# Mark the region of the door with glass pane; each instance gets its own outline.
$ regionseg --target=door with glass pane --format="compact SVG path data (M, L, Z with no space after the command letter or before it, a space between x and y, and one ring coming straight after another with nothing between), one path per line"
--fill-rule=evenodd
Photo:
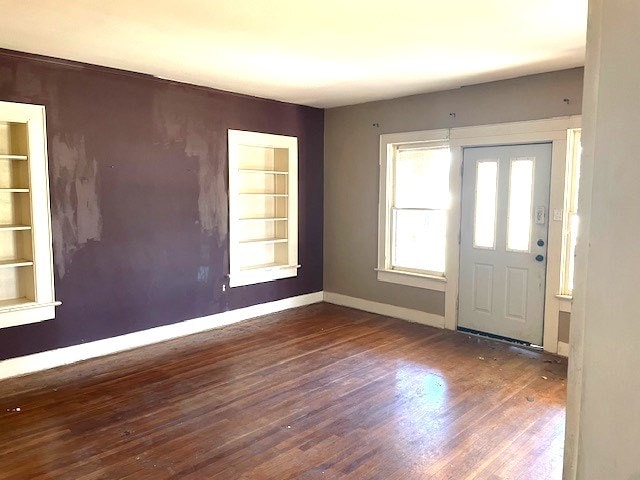
M464 152L463 177L458 326L539 345L542 344L547 241L551 153L551 144L531 144L506 146L466 148Z

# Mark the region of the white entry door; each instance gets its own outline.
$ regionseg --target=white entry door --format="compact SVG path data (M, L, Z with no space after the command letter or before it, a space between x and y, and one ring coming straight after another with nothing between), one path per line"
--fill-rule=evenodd
M458 326L535 344L542 345L546 268L551 152L551 144L537 144L465 148L463 166L462 216L460 247L460 269Z

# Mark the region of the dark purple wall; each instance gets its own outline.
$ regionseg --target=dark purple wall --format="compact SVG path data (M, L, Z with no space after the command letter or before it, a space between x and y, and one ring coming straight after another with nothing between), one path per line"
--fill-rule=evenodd
M322 110L234 94L156 79L152 77L0 50L0 100L46 105L56 298L64 303L56 311L56 318L45 322L0 330L0 360L119 335L233 309L322 290L323 158L324 115ZM299 142L299 268L297 278L229 289L227 138L228 128L296 136Z

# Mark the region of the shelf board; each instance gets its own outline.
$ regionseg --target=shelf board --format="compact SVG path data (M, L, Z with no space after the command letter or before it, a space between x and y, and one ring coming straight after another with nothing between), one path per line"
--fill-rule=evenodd
M27 188L0 188L0 192L19 193L28 193L30 190Z
M241 193L238 195L247 196L258 196L277 197L287 197L290 195L286 194L268 193L264 193L258 192L260 193Z
M0 154L0 160L26 160L29 158L25 155L16 155L4 154Z
M0 263L0 268L20 267L33 265L33 261L28 260L24 259L11 259L9 260L1 260Z
M244 245L268 244L283 243L289 242L287 238L264 238L262 239L256 239L252 240L240 241L239 244Z
M8 231L27 230L31 230L32 227L30 225L14 224L0 224L0 231Z
M299 268L301 265L292 265L279 263L273 262L275 263L269 263L265 264L255 265L245 267L241 267L240 270L241 272L261 270L274 269L295 268Z
M286 171L266 170L264 169L239 169L239 172L244 173L259 173L264 174L283 175L288 175L289 173L290 172Z
M289 219L286 217L249 217L245 218L239 218L240 221L286 221Z
M35 303L34 301L25 297L21 297L19 298L14 298L10 299L0 300L0 309L8 307L23 305L31 303Z

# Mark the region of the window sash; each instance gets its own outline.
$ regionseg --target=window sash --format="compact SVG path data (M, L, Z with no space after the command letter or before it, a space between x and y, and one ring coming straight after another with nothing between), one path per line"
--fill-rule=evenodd
M444 277L446 248L446 213L449 201L449 187L450 153L448 144L441 142L415 143L395 146L387 170L391 188L388 192L387 230L388 245L386 259L386 268L396 271L426 275ZM397 193L403 187L398 180L398 161L403 154L409 154L402 160L411 160L411 154L419 162L422 156L426 162L443 161L437 155L448 155L446 166L436 165L425 165L424 172L430 171L445 177L446 189L442 189L443 179L436 179L434 189L441 190L435 195L426 199L417 192L416 183L412 181L416 201L412 202L410 197L405 196L399 203ZM430 212L437 214L431 218L423 217L425 223L433 222L439 228L436 234L442 236L434 238L429 236L430 232L417 230L407 234L414 236L413 246L410 238L399 238L399 230L398 218L399 212ZM424 243L426 248L442 250L441 259L429 258L428 254L420 256L416 251L420 249L415 242L418 235ZM415 263L407 259L407 255L398 255L398 247L399 241L406 248L412 248L416 252ZM414 179L404 172L404 178ZM442 212L438 221L438 212ZM436 156L429 156L432 151ZM424 187L429 188L427 181Z
M409 208L392 208L390 218L390 245L389 266L390 270L444 277L445 271L447 209ZM399 218L402 213L423 213L422 218L425 228L416 228L404 232L404 237L400 238L399 228L406 228L406 223L401 222ZM414 226L420 219L414 219L411 225ZM404 249L400 253L398 249Z
M578 213L578 209L580 166L582 148L581 147L581 129L573 129L568 131L568 145L567 164L565 174L565 191L563 225L560 290L560 294L565 295L572 295L573 291L573 283L575 260L575 244L578 233L579 220Z
M443 129L420 132L411 132L392 134L384 134L380 136L380 166L378 222L378 247L377 276L379 281L395 283L433 290L444 291L446 276L442 273L424 269L424 265L414 265L410 253L407 260L399 264L393 261L393 249L397 239L393 217L395 208L399 209L406 208L405 213L409 212L414 208L434 213L441 208L447 210L445 218L448 214L450 199L449 184L450 180L451 156L448 131ZM443 171L432 162L437 156L427 154L423 157L432 161L431 165L421 167L419 162L402 164L404 171L399 180L396 174L396 160L399 155L406 155L405 158L420 157L420 153L411 151L421 150L446 149L446 154L443 159L447 172L437 173ZM422 194L433 183L437 187L446 182L446 195L440 196L447 201L439 205L429 200L439 198L434 189L429 189L432 195L425 198ZM396 202L396 183L400 189L406 178L415 187ZM402 236L409 230L416 230L406 219L403 224L410 227L401 230ZM446 231L442 232L442 243L446 248ZM426 181L410 181L417 177L426 178ZM439 184L435 183L437 178L443 179Z

